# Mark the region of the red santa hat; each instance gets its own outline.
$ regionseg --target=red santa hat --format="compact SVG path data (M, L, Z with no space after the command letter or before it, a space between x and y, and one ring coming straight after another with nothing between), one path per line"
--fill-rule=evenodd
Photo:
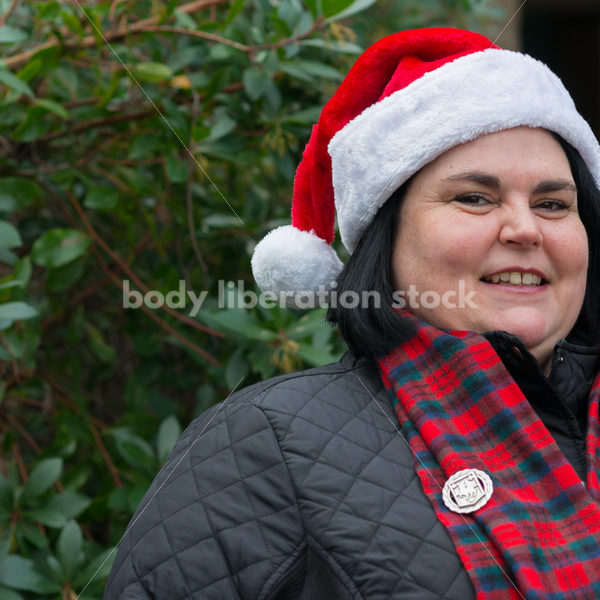
M526 55L498 48L482 35L453 28L431 28L401 32L382 39L362 54L329 102L324 107L307 145L295 176L291 224L273 230L256 246L252 260L253 275L262 290L286 295L293 306L295 294L328 289L344 266L332 247L336 211L339 231L344 246L351 253L379 209L396 189L427 164L451 148L486 134L520 126L540 127L556 133L577 149L595 177L600 183L600 147L588 124L577 111L569 94L559 79L546 65Z

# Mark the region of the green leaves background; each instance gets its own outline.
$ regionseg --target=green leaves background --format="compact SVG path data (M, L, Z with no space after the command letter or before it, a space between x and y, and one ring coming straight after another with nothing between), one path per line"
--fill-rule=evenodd
M101 0L85 4L85 13L74 3L46 0L34 2L0 0L0 417L0 597L8 599L99 599L113 558L113 550L154 475L166 459L184 426L195 416L237 388L269 376L335 360L344 350L336 332L324 324L322 308L305 313L280 308L218 308L218 281L242 281L246 289L254 289L248 262L254 245L272 227L288 221L294 171L320 111L362 49L375 39L405 27L444 24L497 30L498 13L490 1L214 0L203 3ZM190 318L188 309L123 309L123 280L134 290L170 292L183 280L188 290L209 292L201 312Z

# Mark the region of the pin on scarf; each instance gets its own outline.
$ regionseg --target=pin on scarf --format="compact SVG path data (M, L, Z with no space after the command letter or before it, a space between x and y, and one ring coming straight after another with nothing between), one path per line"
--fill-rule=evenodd
M470 513L475 511L484 506L491 497L493 490L493 486L491 478L483 471L476 469L464 469L453 474L446 482L443 489L443 500L445 505L452 511L458 513Z

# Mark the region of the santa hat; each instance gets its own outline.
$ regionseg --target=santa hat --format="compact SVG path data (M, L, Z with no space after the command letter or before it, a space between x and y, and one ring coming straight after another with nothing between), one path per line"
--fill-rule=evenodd
M521 126L540 128L555 132L577 149L595 177L600 183L600 147L588 124L577 111L569 94L557 76L544 64L526 55L501 49L479 34L452 28L432 28L400 32L382 39L362 54L322 112L310 138L295 176L292 209L292 224L274 229L256 246L252 260L254 277L262 290L285 295L294 304L294 294L328 289L343 266L332 246L336 210L339 231L344 247L351 253L379 209L396 189L424 166L449 149L485 134Z

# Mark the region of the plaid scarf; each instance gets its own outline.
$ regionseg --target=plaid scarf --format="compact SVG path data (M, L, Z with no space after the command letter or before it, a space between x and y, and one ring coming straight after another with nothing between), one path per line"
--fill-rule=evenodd
M596 378L589 399L587 446L587 490L487 340L475 332L445 332L419 321L409 313L402 313L415 334L378 361L381 377L393 402L403 435L414 453L416 471L439 520L444 524L471 579L478 600L534 599L555 600L600 598L600 450L598 435L598 412L600 392L600 375ZM493 480L493 493L487 504L474 512L463 515L450 511L442 501L442 489L447 479L459 470L473 468L483 471Z

